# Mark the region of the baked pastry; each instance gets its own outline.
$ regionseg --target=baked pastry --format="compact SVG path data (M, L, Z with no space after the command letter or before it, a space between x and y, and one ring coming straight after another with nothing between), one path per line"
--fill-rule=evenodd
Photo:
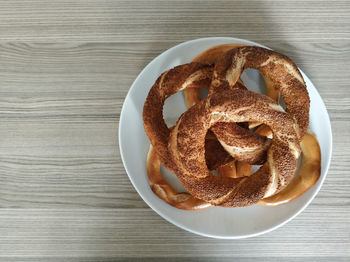
M250 205L256 203L272 206L276 202L272 198L288 185L295 172L297 159L300 154L300 141L306 134L308 123L309 99L304 80L296 66L288 57L264 48L241 46L232 49L231 45L222 45L208 50L194 60L211 64L195 62L179 66L165 72L157 79L146 100L143 113L145 130L153 146L150 150L147 165L151 188L163 200L176 207L184 209L200 209L215 205L234 207ZM162 112L165 99L180 90L185 90L186 100L190 106L197 103L181 116L175 127L169 129L164 122ZM271 98L248 91L238 77L246 67L256 68L261 72L266 82L267 93ZM162 179L159 169L160 162L177 176L191 194L185 193L177 193ZM311 185L306 186L293 182L294 188L288 189L290 193L283 196L293 200L293 191L307 190ZM209 88L209 97L200 103L198 88ZM277 103L280 93L286 104L288 114ZM249 127L261 125L255 133L248 129L246 124L237 125L237 122L249 122ZM251 164L263 164L256 173L250 176ZM308 158L304 165L310 167L311 162L315 163L318 158L315 154ZM274 132L272 140L266 137L270 131L264 122L270 126ZM219 176L214 176L208 171L218 168ZM306 146L312 145L316 143L306 143ZM239 161L235 163L232 157ZM318 181L309 178L308 181ZM304 179L306 172L302 172Z

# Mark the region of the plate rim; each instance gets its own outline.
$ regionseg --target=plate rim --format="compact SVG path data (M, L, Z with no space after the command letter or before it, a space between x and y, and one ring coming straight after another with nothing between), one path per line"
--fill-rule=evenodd
M131 85L124 100L120 115L118 127L118 141L120 154L124 168L135 190L146 204L155 212L164 219L183 230L206 237L218 239L240 239L249 238L265 234L283 226L292 220L308 207L319 192L328 174L328 173L332 158L333 146L333 137L331 123L327 108L323 100L316 87L308 76L298 67L303 76L306 76L316 91L316 94L319 98L325 110L326 119L329 123L328 127L330 135L328 138L329 140L329 153L327 157L327 162L324 168L324 175L316 186L316 190L304 205L302 205L298 211L287 219L282 222L261 231L255 233L231 236L222 236L204 233L190 228L176 222L169 216L165 214L152 204L151 201L148 201L136 186L133 177L129 174L130 172L127 167L124 157L121 135L123 122L122 119L126 108L125 104L131 93L135 85L147 69L160 57L176 49L189 44L193 44L200 41L225 41L234 43L234 41L245 42L257 46L263 47L271 50L271 48L256 42L240 38L230 37L206 37L202 38L197 38L177 44L167 49L152 59L139 73Z

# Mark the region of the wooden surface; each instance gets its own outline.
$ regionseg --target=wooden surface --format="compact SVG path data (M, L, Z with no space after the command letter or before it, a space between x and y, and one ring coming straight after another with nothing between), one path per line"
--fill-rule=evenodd
M350 261L350 91L350 1L344 1L113 1L109 0L23 1L0 1L0 247L0 261L110 261L136 259L152 261L156 258L168 261L234 261L274 261ZM159 54L174 45L184 41L205 36L234 36L260 42L291 57L313 81L325 102L332 121L334 147L331 167L324 185L312 204L293 221L271 233L245 240L218 240L201 237L184 231L167 222L150 209L140 198L130 183L121 161L118 145L118 123L123 101L131 84L143 67Z

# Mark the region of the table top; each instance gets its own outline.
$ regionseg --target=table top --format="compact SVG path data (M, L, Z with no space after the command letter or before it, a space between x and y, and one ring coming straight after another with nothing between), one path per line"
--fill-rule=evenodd
M0 1L0 257L9 261L58 261L64 259L68 261L110 261L142 258L152 261L166 257L168 261L199 260L232 261L233 257L245 261L254 261L258 258L273 261L309 261L344 261L349 261L350 257L350 90L350 1L274 1L157 1L69 0L61 1L27 0L27 1ZM312 203L296 218L281 228L261 236L242 240L219 240L206 238L181 230L160 217L143 202L129 181L121 161L118 143L118 124L123 101L133 81L146 64L163 51L181 42L206 36L231 36L256 41L290 56L311 79L324 100L331 118L334 139L332 163L325 183Z

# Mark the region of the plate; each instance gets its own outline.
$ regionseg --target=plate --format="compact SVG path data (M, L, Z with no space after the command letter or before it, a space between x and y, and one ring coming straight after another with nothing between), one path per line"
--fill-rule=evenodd
M189 62L200 53L213 46L229 43L239 43L266 47L254 42L236 38L218 37L198 39L182 43L167 50L151 61L138 76L132 85L125 99L121 113L119 128L119 143L122 160L129 178L136 190L145 202L156 212L166 220L183 229L203 236L226 239L236 239L256 236L278 228L295 217L307 207L319 191L325 179L330 163L332 148L332 137L330 121L325 105L315 87L307 76L302 71L311 100L309 129L316 134L321 148L322 160L321 176L317 183L307 192L297 199L288 204L276 207L264 207L257 205L239 208L227 208L215 207L198 211L188 211L177 209L167 204L160 199L151 191L146 171L146 159L149 147L149 140L144 130L142 116L143 106L148 93L155 81L162 72L175 66ZM170 97L166 102L164 112L165 119L169 125L174 124L176 120L186 109L182 93L179 93ZM261 92L265 86L257 70L247 69L242 74L243 81L250 90ZM166 179L178 189L182 189L180 185L175 176L163 169L166 174Z

